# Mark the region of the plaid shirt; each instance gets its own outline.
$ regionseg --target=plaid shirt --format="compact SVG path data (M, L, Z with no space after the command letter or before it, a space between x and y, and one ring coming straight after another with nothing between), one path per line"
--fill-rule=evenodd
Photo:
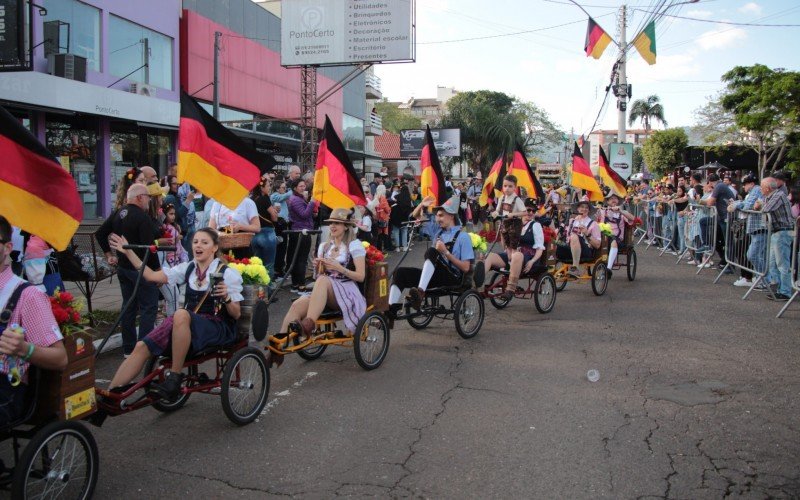
M786 193L779 189L771 192L766 196L764 205L762 208L762 212L771 214L772 220L772 229L774 233L780 230L794 229L794 220L791 214L791 207Z
M743 210L753 211L755 202L758 200L765 201L759 185L755 185L747 194L744 200L736 202L736 208ZM747 214L747 233L752 234L757 231L766 229L763 213Z

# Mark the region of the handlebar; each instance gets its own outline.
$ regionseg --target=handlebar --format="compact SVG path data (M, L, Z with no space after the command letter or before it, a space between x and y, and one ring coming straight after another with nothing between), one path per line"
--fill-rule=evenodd
M150 245L127 244L123 245L123 249L140 250L145 250L154 253L159 252L157 251L173 252L177 250L176 246L159 246L154 244Z
M425 223L429 221L429 219L425 219L423 220L412 220L403 222L399 225L404 226L417 226Z
M317 234L321 234L321 230L315 230L302 229L298 230L285 230L284 233L293 234L299 234L308 235Z

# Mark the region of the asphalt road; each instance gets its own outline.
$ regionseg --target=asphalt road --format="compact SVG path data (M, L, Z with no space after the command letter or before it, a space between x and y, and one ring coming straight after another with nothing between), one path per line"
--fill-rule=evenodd
M273 369L268 407L256 422L240 429L226 420L217 396L193 395L182 411L166 415L149 408L107 420L103 428L92 428L100 449L101 469L96 498L257 498L288 496L308 498L355 497L500 498L635 498L800 497L800 427L798 423L800 303L788 311L782 320L773 319L778 307L760 295L743 302L728 276L715 286L710 272L695 278L694 269L650 252L641 255L637 280L632 283L616 272L605 296L595 297L587 284L570 284L558 297L553 313L538 315L531 301L514 301L505 311L495 311L488 302L483 330L472 341L458 338L451 321L436 320L421 333L399 322L394 329L387 359L379 369L367 373L357 366L351 350L332 348L318 361L307 362L290 355L282 367ZM101 358L97 377L109 379L119 361L119 352ZM274 326L289 302L285 294L272 310ZM600 370L599 382L588 382L585 373L592 368ZM421 262L418 248L411 262Z

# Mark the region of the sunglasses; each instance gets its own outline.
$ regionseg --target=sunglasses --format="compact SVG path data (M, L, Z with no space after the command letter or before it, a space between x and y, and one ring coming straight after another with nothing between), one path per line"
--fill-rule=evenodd
M537 210L533 208L528 208L527 207L526 212L531 213L533 213Z

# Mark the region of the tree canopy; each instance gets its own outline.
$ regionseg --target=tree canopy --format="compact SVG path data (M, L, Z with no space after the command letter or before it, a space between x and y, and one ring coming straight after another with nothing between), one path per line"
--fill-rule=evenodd
M387 130L393 133L398 133L404 129L418 129L423 128L422 121L408 110L398 108L396 104L385 100L375 103L376 113L381 116L383 129Z
M651 172L658 176L662 176L666 174L673 168L679 165L683 160L683 155L685 150L688 145L688 137L683 128L673 128L654 132L644 143L642 147L642 154L644 161Z
M650 131L652 127L652 121L656 120L666 127L668 122L665 119L663 106L660 102L660 98L656 95L649 95L646 99L634 101L630 109L629 124L633 125L637 120L641 120L643 126L646 131Z

